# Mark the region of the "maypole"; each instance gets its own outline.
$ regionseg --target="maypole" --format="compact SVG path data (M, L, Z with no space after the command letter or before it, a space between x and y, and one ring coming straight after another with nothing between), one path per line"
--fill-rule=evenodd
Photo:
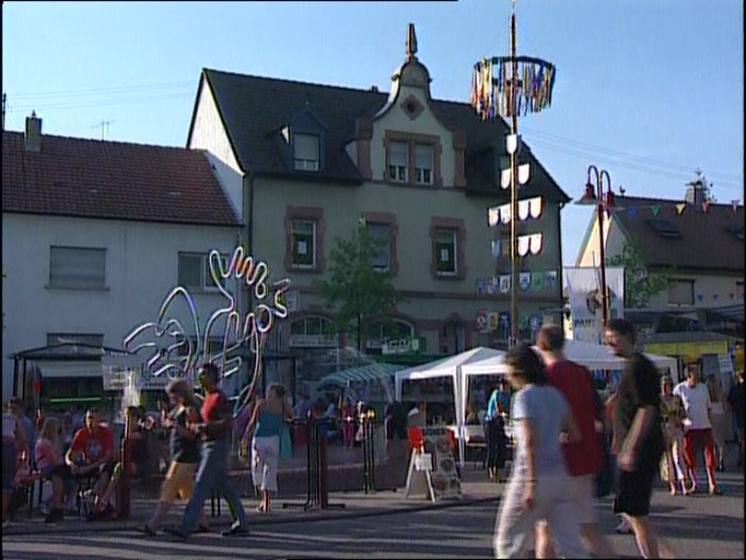
M510 56L486 58L474 64L471 103L483 120L510 116L510 134L506 139L506 147L510 157L510 169L501 170L500 184L503 189L510 187L510 203L508 208L496 207L489 210L489 222L492 227L508 221L504 218L493 219L492 216L499 216L500 211L509 213L511 248L511 281L510 286L511 308L511 332L509 347L515 345L519 339L518 277L521 258L535 252L534 245L542 246L542 233L527 235L519 242L518 220L520 219L518 189L529 181L530 173L530 163L519 164L521 139L518 133L518 114L522 111L524 115L530 112L538 112L550 106L555 73L555 66L542 59L517 55L516 0L512 0L512 9L510 21Z

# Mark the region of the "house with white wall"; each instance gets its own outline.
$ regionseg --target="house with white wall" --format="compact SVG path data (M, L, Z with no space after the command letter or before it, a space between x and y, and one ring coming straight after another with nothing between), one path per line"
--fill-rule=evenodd
M122 349L124 336L135 326L155 319L162 302L174 285L184 285L192 293L202 326L210 310L223 304L224 297L216 290L207 270L207 253L214 249L229 254L240 239L241 213L233 206L205 152L180 148L75 138L42 134L40 119L33 116L27 119L25 132L2 131L2 240L3 300L2 363L3 395L11 395L21 387L14 387L13 354L70 341ZM100 396L104 383L101 360L79 361L70 356L65 360L36 361L43 377L44 390L48 398L82 398ZM189 311L175 306L171 316L187 324Z

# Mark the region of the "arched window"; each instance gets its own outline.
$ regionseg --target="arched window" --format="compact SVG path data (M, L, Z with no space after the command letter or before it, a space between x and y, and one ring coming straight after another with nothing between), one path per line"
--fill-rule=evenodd
M290 334L289 347L322 348L327 347L336 348L338 345L338 339L335 329L334 323L328 319L318 316L309 316L293 321L290 325Z
M366 350L370 353L381 353L384 343L401 339L409 339L414 337L415 331L414 326L404 321L397 319L392 319L386 322L377 322L372 325L366 344Z

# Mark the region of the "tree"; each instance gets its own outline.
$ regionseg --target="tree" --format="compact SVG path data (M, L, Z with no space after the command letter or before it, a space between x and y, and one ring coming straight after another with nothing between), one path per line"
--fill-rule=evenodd
M327 307L335 312L337 332L356 332L358 350L362 351L373 324L380 322L386 311L398 301L395 290L390 281L390 273L373 269L373 257L388 243L388 239L375 239L370 237L365 221L361 220L353 231L350 239L335 238L335 245L330 254L331 265L329 278L316 282Z
M625 306L633 308L643 308L647 306L651 297L667 288L668 282L665 277L657 274L649 274L647 260L643 247L635 240L627 240L620 254L606 259L606 266L624 266L625 280Z

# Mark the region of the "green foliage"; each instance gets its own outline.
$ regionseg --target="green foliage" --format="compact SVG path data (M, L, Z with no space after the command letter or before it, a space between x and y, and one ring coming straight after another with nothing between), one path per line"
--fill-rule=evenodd
M649 274L647 268L647 259L643 247L636 241L627 240L621 254L606 259L606 266L620 266L625 268L625 306L632 308L643 308L647 306L651 297L667 288L668 283L666 277L656 274Z
M395 290L390 281L390 273L374 270L372 263L377 252L388 243L387 239L374 239L369 236L365 223L362 219L353 231L350 239L335 238L335 245L330 254L330 273L327 279L314 282L320 289L326 306L335 313L338 332L356 332L358 341L358 350L362 350L363 342L367 339L372 327L379 322L387 310L397 302Z

